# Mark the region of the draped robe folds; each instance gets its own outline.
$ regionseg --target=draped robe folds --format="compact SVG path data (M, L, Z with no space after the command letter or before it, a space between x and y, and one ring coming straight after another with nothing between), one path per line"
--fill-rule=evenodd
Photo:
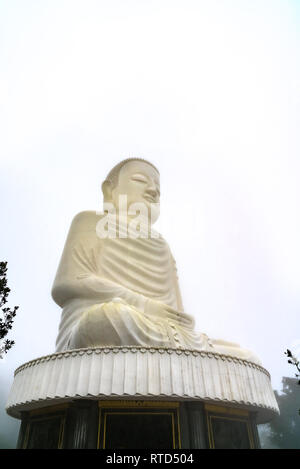
M194 322L193 317L184 313L178 283L176 265L167 243L158 233L153 237L100 238L97 234L97 224L104 215L93 211L86 211L78 214L73 221L65 245L52 290L53 299L63 310L56 345L56 351L99 346L148 346L186 348L198 350L208 350L237 356L238 345L227 342L208 339L207 334L197 334L194 330ZM161 306L153 312L148 303L153 300ZM245 350L242 358L249 359L250 355ZM169 309L169 314L165 314L165 309Z

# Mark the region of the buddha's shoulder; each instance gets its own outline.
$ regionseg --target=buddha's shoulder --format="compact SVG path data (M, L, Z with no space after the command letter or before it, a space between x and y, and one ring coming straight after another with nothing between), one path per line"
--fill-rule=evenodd
M99 221L104 215L104 213L99 211L91 210L87 210L89 211L84 211L80 212L76 215L75 216L72 221L71 228L73 230L77 229L82 230L86 230L95 229L96 226Z

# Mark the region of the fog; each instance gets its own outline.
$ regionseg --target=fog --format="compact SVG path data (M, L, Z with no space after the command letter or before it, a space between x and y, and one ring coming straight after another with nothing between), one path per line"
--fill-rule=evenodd
M18 422L5 414L5 404L16 368L27 361L54 352L61 310L51 299L50 292L71 220L79 211L102 209L101 183L114 164L127 157L142 157L154 163L161 172L161 215L157 227L168 242L176 260L185 311L195 316L197 330L214 337L237 342L254 351L271 374L273 389L280 389L282 376L294 376L284 354L286 347L300 353L299 320L300 293L299 146L300 73L299 62L299 2L286 0L132 1L54 0L50 2L3 0L0 7L0 54L1 260L8 262L9 306L20 305L9 337L17 343L0 362L1 382L0 447L15 446Z

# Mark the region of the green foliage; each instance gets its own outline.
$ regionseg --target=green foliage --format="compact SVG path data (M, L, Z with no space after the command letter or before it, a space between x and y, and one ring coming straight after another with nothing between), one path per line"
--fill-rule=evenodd
M12 309L6 306L2 307L7 304L7 300L10 290L7 286L7 280L6 276L7 272L7 262L0 262L0 308L2 308L3 318L0 318L0 341L2 341L12 327L13 321L17 311L18 307L17 305ZM14 341L6 339L0 347L0 358L2 358L4 353L5 353L14 345Z
M281 393L275 391L275 395L280 409L280 415L274 418L269 425L270 432L268 438L272 445L281 449L300 449L300 417L297 411L300 400L300 390L298 386L298 379L294 378L282 377L282 384L283 384Z

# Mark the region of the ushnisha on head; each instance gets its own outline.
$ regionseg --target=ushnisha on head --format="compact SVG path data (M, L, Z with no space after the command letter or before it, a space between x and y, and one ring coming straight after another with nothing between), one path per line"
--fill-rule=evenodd
M124 200L125 195L127 204L126 209L129 214L131 209L137 206L132 204L142 204L147 210L149 214L152 210L152 224L156 221L159 215L160 193L160 177L158 169L154 165L148 161L140 158L130 158L122 161L112 168L102 185L102 189L104 198L104 203L112 203L118 210L120 207L120 200Z

